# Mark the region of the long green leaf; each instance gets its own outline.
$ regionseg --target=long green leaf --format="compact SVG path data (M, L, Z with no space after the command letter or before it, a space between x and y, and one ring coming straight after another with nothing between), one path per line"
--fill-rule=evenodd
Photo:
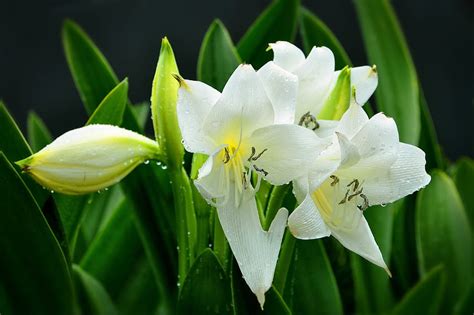
M307 241L297 240L294 255L291 266L290 279L287 280L287 286L285 289L285 300L291 308L294 314L343 314L343 309L338 287L322 241L318 240Z
M229 34L227 30L220 20L215 19L212 23L207 31L201 46L198 60L197 73L197 79L211 86L220 91L222 91L229 77L241 62L240 58Z
M209 249L205 249L196 259L194 263L190 269L181 289L178 305L178 314L206 314L212 312L216 314L232 314L232 303L229 278L228 278L214 253Z
M443 156L440 144L438 142L436 131L433 123L425 97L423 92L420 87L420 101L419 101L421 113L421 131L420 135L419 146L426 154L426 169L429 170L436 168L442 169L445 168L445 160Z
M122 124L123 117L125 109L127 104L128 92L128 80L124 79L106 95L99 105L94 111L90 117L86 124L109 124L119 126Z
M70 20L66 20L63 25L62 34L62 38L65 54L74 80L82 100L88 113L92 114L95 109L104 98L108 92L112 90L118 82L117 77L106 59L88 36L77 24Z
M79 305L83 314L108 315L113 315L118 314L117 309L106 291L100 282L83 270L77 265L73 265L73 270L75 281Z
M354 2L367 52L370 62L376 64L379 76L379 85L376 91L377 108L394 118L398 126L401 141L417 145L420 134L419 87L415 70L408 48L393 10L388 0L359 0Z
M28 140L30 145L33 152L37 152L47 145L52 141L52 137L50 132L42 120L38 115L33 112L29 112L27 120L27 130Z
M456 186L461 198L468 217L470 221L471 231L474 231L474 161L466 157L462 158L456 163L454 173L454 179Z
M439 266L434 268L427 273L424 278L419 281L402 299L396 306L391 313L393 315L417 315L421 314L430 315L438 315L446 280L443 266Z
M390 279L385 270L369 262L356 254L352 254L351 259L352 269L354 281L354 286L356 305L356 310L361 313L382 313L388 310L394 304L394 299L390 284ZM393 213L397 207L402 207L405 201L401 200L386 207L377 206L369 208L364 214L371 228L372 232L386 262L389 263L391 254L393 221Z
M270 60L272 56L266 51L268 44L278 41L293 41L295 37L296 33L299 4L299 0L276 0L266 8L250 27L238 43L237 48L239 54L244 62L251 64L256 68L260 67L266 62Z
M12 314L73 314L73 308L74 302L72 284L65 258L59 245L33 197L4 154L0 152L0 198L2 205L0 213L0 250L2 257L0 261L0 279L7 289L7 297L12 310Z
M2 101L0 101L0 149L11 163L25 158L33 154L23 135ZM23 180L34 197L39 206L42 206L50 194L33 180L27 174L20 174Z
M473 266L472 259L472 236L468 219L458 192L452 180L442 171L435 170L432 174L431 182L418 196L416 210L416 240L420 273L424 275L432 268L439 264L444 264L448 279L444 308L444 312L450 312L456 300L466 292L471 282Z

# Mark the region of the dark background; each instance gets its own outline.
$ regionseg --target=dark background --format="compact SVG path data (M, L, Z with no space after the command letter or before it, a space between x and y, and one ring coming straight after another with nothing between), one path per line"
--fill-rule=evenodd
M55 136L82 125L87 119L66 63L62 48L60 36L62 21L66 18L71 18L80 24L99 47L114 68L119 78L128 77L130 85L130 97L135 102L149 100L152 80L159 51L161 38L167 34L173 46L181 74L187 78L194 78L200 44L209 25L216 16L223 21L236 43L247 28L270 2L250 0L218 1L85 0L77 1L12 1L0 0L0 95L24 131L27 112L32 109L42 117ZM473 0L392 0L405 34L433 117L440 141L449 158L456 159L462 155L474 156L473 109L473 34ZM306 6L323 19L334 32L348 52L355 65L367 64L360 32L352 2L348 0L304 1Z

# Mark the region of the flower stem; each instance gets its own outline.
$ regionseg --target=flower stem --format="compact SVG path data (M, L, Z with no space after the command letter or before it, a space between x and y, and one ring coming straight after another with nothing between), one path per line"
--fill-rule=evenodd
M285 288L288 272L293 259L293 254L295 246L296 240L291 234L288 230L286 230L281 251L279 257L275 272L273 284L277 290L283 294Z

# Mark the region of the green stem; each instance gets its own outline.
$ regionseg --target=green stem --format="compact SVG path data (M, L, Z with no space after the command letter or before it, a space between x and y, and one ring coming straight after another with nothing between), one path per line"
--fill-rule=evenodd
M288 272L293 259L293 254L296 242L296 240L291 234L288 230L286 230L282 247L276 268L275 273L273 284L277 290L283 294L285 288Z
M273 188L267 205L266 214L264 222L264 230L268 230L271 224L282 204L289 190L290 186L289 184L285 184L287 185L276 186Z
M178 282L181 288L185 279L187 272L195 257L194 253L196 242L197 227L196 226L196 218L194 210L193 197L189 178L183 168L180 167L175 169L170 169L170 176L174 200L175 202L176 222L178 251Z

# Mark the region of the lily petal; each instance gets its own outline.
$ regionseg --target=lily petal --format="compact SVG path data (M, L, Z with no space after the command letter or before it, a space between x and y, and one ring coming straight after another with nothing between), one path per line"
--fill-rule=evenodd
M356 104L351 104L348 110L345 112L336 128L336 132L344 134L347 138L352 139L369 120L368 116L362 108L362 107Z
M228 192L228 187L226 176L226 172L223 161L219 159L219 152L225 147L221 145L214 153L210 155L206 161L201 167L198 174L198 179L194 181L195 186L203 197L209 202L215 198L223 198Z
M378 84L378 75L375 67L365 66L361 66L359 67L355 67L351 69L351 85L355 90L355 99L356 103L363 106L374 92Z
M303 52L296 46L288 42L284 41L279 41L275 43L269 44L274 54L274 62L279 66L288 71L292 72L305 61L305 57Z
M211 87L201 82L197 81L186 80L181 83L181 86L178 92L177 113L178 121L183 139L184 146L187 151L197 153L204 153L209 155L216 146L212 140L203 130L203 121L220 96L219 92Z
M383 204L392 202L412 193L427 185L430 181L431 177L426 173L425 168L426 161L424 152L420 149L412 145L401 143L399 144L398 158L388 171L379 174L379 176L366 179L364 186L364 192L367 196L371 204Z
M217 207L217 211L221 225L236 259L245 281L257 298L262 308L265 300L265 292L270 288L272 283L277 260L288 215L288 211L283 208L279 210L272 223L268 232L263 230L258 216L258 212L255 198L251 196L244 198L237 208L235 206L236 203L231 193L230 201Z
M229 136L235 137L240 135L244 138L249 135L255 130L261 127L273 124L274 118L274 113L272 105L265 92L263 85L256 72L251 65L240 65L234 72L229 79L219 99L209 113L204 122L204 129L208 135L212 135L216 143L222 144L229 142Z
M249 147L254 147L257 153L267 150L257 159L250 162L258 168L264 170L265 178L274 185L281 185L286 183L307 173L310 167L316 158L324 148L328 145L328 141L319 138L309 129L299 126L291 124L292 125L275 125L269 126L256 130L248 140ZM244 156L250 156L247 152Z
M393 119L386 117L382 112L373 116L351 140L351 143L357 147L360 155L360 160L357 164L352 166L349 171L353 176L364 178L376 173L387 170L396 161L399 143L397 127Z
M273 62L268 62L257 72L265 88L265 90L274 108L274 124L289 124L293 123L294 119L296 105L298 86L298 77L278 66Z
M361 256L378 266L379 266L385 269L389 275L391 275L385 263L380 250L374 238L366 219L362 216L360 219L359 223L353 230L344 230L332 229L332 234L343 246Z
M333 80L335 63L333 54L327 47L314 47L303 64L293 73L299 77L299 88L295 122L298 122L301 116L308 112L316 116L322 107L327 96L330 92L330 88Z
M331 232L321 216L319 211L315 204L310 195L306 195L306 197L303 201L291 214L288 219L288 224L290 231L292 235L299 239L316 239L329 236Z

